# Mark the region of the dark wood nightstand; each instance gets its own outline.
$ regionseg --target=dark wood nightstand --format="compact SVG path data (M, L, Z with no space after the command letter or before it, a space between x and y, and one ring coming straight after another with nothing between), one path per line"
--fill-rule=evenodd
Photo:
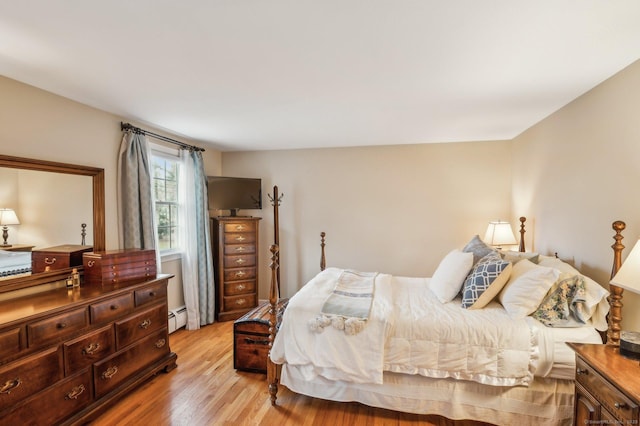
M31 252L34 246L32 245L13 244L9 247L4 247L0 246L0 250L11 251L27 252Z
M640 421L639 413L640 397L640 362L620 355L617 347L593 344L567 343L576 352L576 375L575 380L574 425L605 424L638 425Z

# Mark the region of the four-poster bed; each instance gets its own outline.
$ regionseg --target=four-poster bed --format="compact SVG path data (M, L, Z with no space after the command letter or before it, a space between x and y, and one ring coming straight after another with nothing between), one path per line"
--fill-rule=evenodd
M518 327L530 334L532 344L508 349L516 354L523 349L532 351L528 361L518 367L521 375L494 376L495 371L469 371L462 369L449 371L418 354L409 361L410 367L395 365L393 357L403 357L397 348L405 344L412 352L422 345L438 353L457 346L432 346L433 342L419 342L407 341L395 335L388 336L380 357L386 369L379 372L381 379L368 384L366 377L335 371L345 367L338 361L338 367L324 365L323 348L333 344L327 335L345 334L335 330L315 334L303 329L307 318L315 313L331 293L332 283L344 272L333 268L325 269L324 232L321 237L321 273L313 279L291 299L278 329L270 327L270 355L267 366L267 376L271 401L275 405L278 387L281 383L293 391L314 397L338 401L357 401L367 405L420 414L435 414L454 420L466 419L499 424L568 424L573 416L575 357L565 342L572 341L600 344L601 338L596 328L607 333L610 345L618 342L621 317L621 296L612 286L611 309L608 321L603 319L610 307L606 297L608 293L597 284L556 257L536 256L540 265L532 266L531 257L520 253L526 261L515 260L513 269L528 269L518 280L532 271L553 270L554 288L569 281L586 283L587 298L594 296L586 326L573 324L571 328L547 327L529 317L516 320L501 311L507 303L502 294L482 309L466 310L460 308L456 301L445 303L429 300L429 312L445 307L441 317L435 316L433 323L440 323L446 316L462 314L455 321L480 321L483 315L498 323L520 322ZM418 300L435 299L427 289L433 280L390 276L388 288L376 283L374 299L384 292L394 291L392 299L411 299L403 308ZM275 323L278 298L277 273L279 266L277 245L272 245L272 283L270 288L271 324ZM613 226L615 232L613 275L620 268L624 222L616 221ZM333 347L334 351L357 355L348 339L358 342L360 335L344 337ZM487 362L510 366L513 359L499 356ZM428 321L429 315L417 309L406 314L420 318L421 323ZM303 345L308 340L322 342L295 352L290 347ZM376 330L374 306L365 329ZM524 252L524 218L521 218L521 243L518 251ZM401 328L406 319L398 315L391 329ZM465 339L481 340L482 336L470 333ZM455 364L457 360L444 357L443 364ZM483 346L466 349L473 356ZM464 363L470 363L471 357L464 358ZM414 368L419 361L426 364ZM313 294L323 288L325 293ZM536 319L546 319L544 313ZM517 340L517 332L510 339ZM510 280L504 288L510 288Z

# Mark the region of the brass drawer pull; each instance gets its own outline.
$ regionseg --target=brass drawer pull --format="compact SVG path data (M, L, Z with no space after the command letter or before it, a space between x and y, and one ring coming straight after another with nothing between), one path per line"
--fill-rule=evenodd
M243 242L241 241L245 241L246 238L243 236L237 236L236 239L236 241Z
M249 338L245 338L245 343L249 344L268 345L270 344L269 340L256 340Z
M237 277L241 277L247 274L243 271L239 271L235 273L236 278Z
M236 230L241 231L245 229L244 225L237 225L236 228Z
M66 400L72 399L74 400L78 398L78 396L82 394L85 390L84 384L83 386L82 384L78 386L73 388L70 393L68 393L65 397Z
M0 394L10 394L12 390L16 389L23 382L19 379L21 378L15 378L17 379L7 381L0 389Z
M246 302L247 301L243 298L241 299L237 299L235 303L240 306L245 304Z
M148 329L151 324L152 323L150 319L145 319L139 324L139 328L144 329Z
M112 378L116 373L117 375L118 370L117 366L113 366L111 367L110 367L102 373L101 378L104 380L108 380Z
M160 339L154 343L155 347L159 349L166 345L166 340L164 339Z
M48 265L52 265L56 262L56 258L55 257L50 260L49 259L47 256L44 261L45 264Z
M87 262L87 266L89 267L93 267L95 265L95 261L94 260L90 260Z
M240 284L236 286L236 289L239 291L241 291L245 289L245 285L244 284Z
M100 344L98 343L92 343L87 346L88 347L83 348L82 353L84 355L91 355L97 352L100 348Z
M246 262L244 259L237 259L236 262L237 264L241 265Z
M242 246L240 246L235 249L238 252L244 252L245 250L246 249Z
M622 402L623 403L617 402L614 405L615 408L618 409L625 409L629 406L626 403Z

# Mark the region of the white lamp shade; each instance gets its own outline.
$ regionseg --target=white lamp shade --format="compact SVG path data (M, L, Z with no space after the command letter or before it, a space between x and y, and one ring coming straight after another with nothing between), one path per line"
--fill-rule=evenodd
M516 240L509 222L501 221L496 221L494 222L490 222L485 235L484 241L488 244L494 246L513 245L518 244Z
M0 225L4 226L5 225L19 225L20 223L16 214L14 210L6 208L2 208L1 210L0 208Z
M633 248L619 270L609 283L613 285L635 293L640 293L640 239Z

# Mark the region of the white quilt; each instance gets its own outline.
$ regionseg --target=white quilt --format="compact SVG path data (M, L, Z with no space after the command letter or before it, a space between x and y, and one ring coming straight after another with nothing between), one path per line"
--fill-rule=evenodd
M429 289L429 279L397 277L379 273L375 281L374 297L370 317L364 329L358 335L350 336L330 327L321 333L310 332L307 323L319 313L326 299L333 289L341 270L329 268L316 276L290 300L271 352L273 362L303 366L310 379L316 376L359 383L382 383L383 370L439 378L449 377L474 381L485 384L500 386L527 385L532 381L538 358L536 327L530 326L528 319L511 320L499 304L493 303L481 310L466 310L461 308L459 299L447 304L441 304Z

